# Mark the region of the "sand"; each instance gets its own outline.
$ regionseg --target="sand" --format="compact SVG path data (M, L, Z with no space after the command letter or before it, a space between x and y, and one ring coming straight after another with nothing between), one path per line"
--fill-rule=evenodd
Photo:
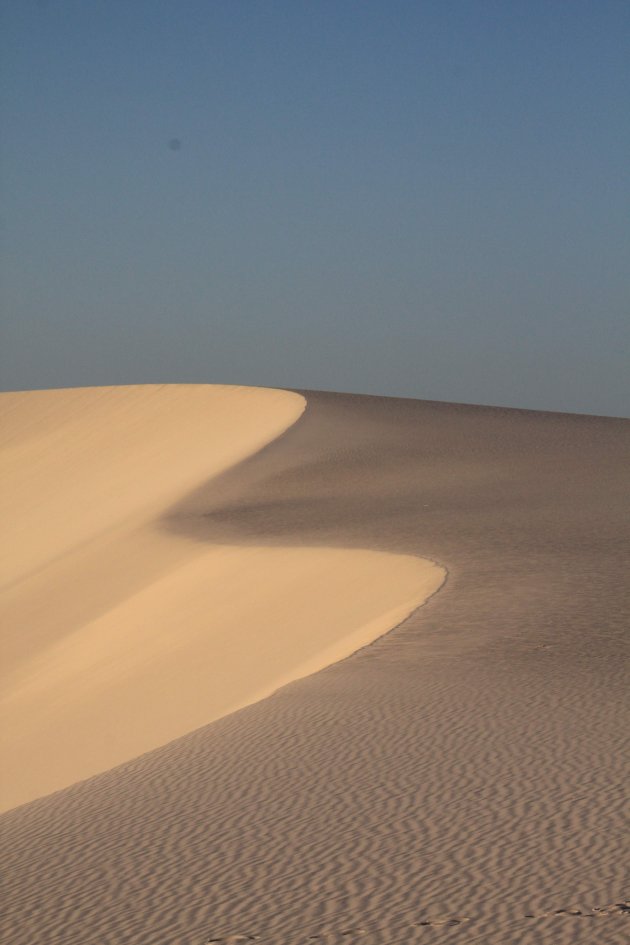
M299 391L278 426L220 469L201 471L151 502L150 516L126 532L133 566L109 574L119 597L103 601L104 582L96 579L90 593L80 571L48 586L64 599L97 596L100 616L75 615L92 642L106 637L137 608L162 641L195 588L183 626L193 625L206 605L198 575L207 567L227 617L245 605L228 589L230 567L264 595L248 619L261 627L281 594L294 627L309 619L304 597L332 607L313 616L314 635L324 622L336 624L314 656L332 664L310 676L305 632L286 677L294 680L266 697L117 767L6 813L2 819L6 886L5 940L15 943L195 945L212 941L280 944L362 942L366 945L452 941L490 945L619 945L627 940L624 806L627 765L627 471L630 465L630 424L624 420ZM380 583L430 560L449 573L446 583L392 632L368 631L374 641L346 659L336 659L365 641ZM76 549L57 559L42 538L40 571L27 571L32 582L74 557L88 571L98 563ZM131 588L124 577L140 566L155 538L160 566ZM338 615L345 582L349 607L367 601L353 629ZM379 618L392 626L412 602L402 594ZM98 521L83 536L97 557L107 551ZM319 553L322 571L309 585L309 571ZM40 652L36 641L24 645L27 661ZM133 662L121 639L120 659L126 668ZM167 644L155 660L174 660ZM127 518L110 535L113 542L127 527ZM280 614L266 624L271 631L283 623ZM368 576L352 578L351 561Z
M356 550L213 545L176 534L162 523L174 502L283 432L304 411L304 398L294 393L246 388L161 386L36 392L4 395L4 428L8 435L1 455L7 487L5 570L9 580L2 596L3 650L0 753L4 761L0 807L5 810L69 785L135 757L273 692L277 687L346 656L399 623L441 586L444 570L417 557Z

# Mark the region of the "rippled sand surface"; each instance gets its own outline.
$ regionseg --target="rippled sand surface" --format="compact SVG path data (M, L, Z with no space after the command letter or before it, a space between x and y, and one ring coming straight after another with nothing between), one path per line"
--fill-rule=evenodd
M8 812L2 819L7 899L6 940L16 942L200 945L209 941L279 943L361 943L442 942L555 945L626 943L629 932L624 863L623 809L627 720L627 470L630 466L630 423L614 419L306 392L306 411L282 436L166 505L156 518L162 538L209 546L357 551L431 560L449 573L446 584L397 628L354 654L156 750L64 790Z

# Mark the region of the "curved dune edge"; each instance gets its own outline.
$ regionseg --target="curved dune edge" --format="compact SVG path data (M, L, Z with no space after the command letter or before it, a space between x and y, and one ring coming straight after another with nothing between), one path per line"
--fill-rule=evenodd
M5 674L2 705L2 753L7 771L0 806L7 809L104 771L272 693L280 686L341 659L395 627L439 588L446 574L441 567L413 556L345 549L209 546L163 532L157 521L166 504L186 490L261 447L265 420L268 442L302 414L303 400L297 395L249 388L152 388L96 389L68 392L71 421L36 425L49 393L60 418L64 392L38 392L35 411L32 394L10 395L14 429L19 434L20 399L34 418L28 438L14 438L9 460L17 470L20 448L30 461L19 501L28 503L29 493L49 531L38 543L39 531L22 536L21 574L3 594ZM102 514L78 521L101 501L110 517ZM101 487L104 479L117 484L104 501ZM174 470L158 458L177 454ZM92 405L105 429L99 432ZM59 521L56 546L51 528ZM168 422L159 426L166 408ZM30 561L24 550L35 549Z
M111 610L30 659L5 685L2 706L6 735L2 752L9 770L18 773L2 797L5 809L108 769L271 694L282 685L309 674L347 656L399 624L442 584L444 572L438 566L414 557L322 548L268 548L219 546L199 554Z
M152 520L191 490L261 449L298 420L306 407L305 397L290 391L222 385L137 385L0 393L0 405L3 544L0 550L0 573L2 585L19 580L119 526Z

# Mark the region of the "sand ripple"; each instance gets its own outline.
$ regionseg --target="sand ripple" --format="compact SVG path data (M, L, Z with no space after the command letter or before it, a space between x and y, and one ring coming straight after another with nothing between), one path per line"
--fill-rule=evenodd
M623 517L630 438L624 421L329 395L310 395L307 414L287 435L195 497L170 527L217 540L356 546L433 557L449 567L448 585L395 631L349 658L122 767L6 814L2 819L9 909L4 922L6 940L17 945L46 940L47 945L200 945L209 941L389 945L454 941L469 945L619 945L629 940L623 826L627 713L624 662L628 609L625 566L618 553L627 541Z

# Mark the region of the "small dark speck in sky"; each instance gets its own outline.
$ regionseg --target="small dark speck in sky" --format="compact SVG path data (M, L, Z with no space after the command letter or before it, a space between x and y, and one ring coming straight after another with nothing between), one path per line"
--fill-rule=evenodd
M168 143L169 149L173 151L179 151L182 146L182 141L178 138L171 138Z

